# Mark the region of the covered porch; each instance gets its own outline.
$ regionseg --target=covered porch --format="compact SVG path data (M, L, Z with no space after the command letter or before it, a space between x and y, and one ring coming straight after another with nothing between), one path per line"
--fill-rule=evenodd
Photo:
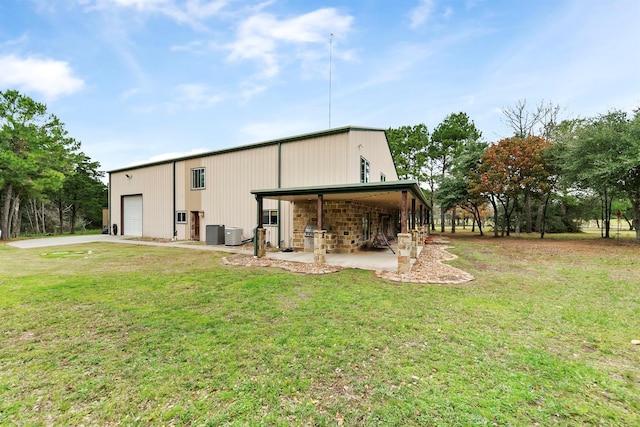
M262 224L263 199L282 200L292 202L294 209L294 250L304 251L303 239L307 239L307 247L313 254L313 262L317 264L326 264L328 254L354 254L373 245L384 246L396 256L398 273L408 272L422 245L429 232L430 207L421 189L415 181L395 181L391 182L364 183L341 185L253 190L257 203L257 223L254 256L263 258L266 254L266 234ZM394 240L397 246L393 246L388 243L389 238Z

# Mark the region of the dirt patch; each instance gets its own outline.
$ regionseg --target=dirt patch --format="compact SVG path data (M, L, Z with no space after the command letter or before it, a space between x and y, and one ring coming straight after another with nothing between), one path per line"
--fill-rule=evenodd
M173 240L165 238L140 237L130 237L132 238L128 238L125 240L136 241L144 242L161 243L171 243L174 241ZM195 243L200 243L198 242L192 242Z
M231 265L255 267L275 267L284 269L290 271L306 274L324 274L331 273L342 270L342 267L326 265L318 265L314 263L308 263L278 260L267 258L256 258L250 255L241 254L237 254L222 258L223 265Z

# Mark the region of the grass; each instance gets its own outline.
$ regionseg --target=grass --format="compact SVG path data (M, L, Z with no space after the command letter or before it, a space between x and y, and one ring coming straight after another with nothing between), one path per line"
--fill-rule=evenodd
M68 236L89 235L93 235L102 234L102 228L90 228L86 229L77 229L74 235L67 231L61 233L57 231L52 233L51 232L45 233L32 233L22 234L16 238L11 239L14 240L21 240L39 238L54 238Z
M306 276L277 270L223 266L218 252L98 243L57 248L18 250L0 244L0 425L368 425L640 425L640 347L630 343L640 337L640 253L638 245L591 238L510 239L478 238L464 232L452 237L458 259L453 264L473 274L478 280L462 286L440 286L390 283L376 278L368 271L350 270L322 276Z

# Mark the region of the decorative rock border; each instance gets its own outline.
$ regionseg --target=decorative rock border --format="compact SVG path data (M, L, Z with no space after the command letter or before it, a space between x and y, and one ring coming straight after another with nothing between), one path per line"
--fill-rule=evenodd
M429 244L424 245L416 261L409 272L400 273L382 270L374 271L377 277L397 282L433 284L461 284L476 280L472 275L464 271L443 263L445 261L456 259L458 257L445 250L452 246L448 246L448 239L441 237ZM327 274L343 270L343 267L300 262L278 260L267 258L256 258L249 255L238 254L222 258L223 264L228 265L262 267L274 267L305 274Z

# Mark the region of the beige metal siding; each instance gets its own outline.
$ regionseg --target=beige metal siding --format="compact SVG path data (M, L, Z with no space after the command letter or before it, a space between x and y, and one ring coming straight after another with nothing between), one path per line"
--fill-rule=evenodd
M186 187L189 183L188 169L187 169L185 161L177 161L175 165L175 174L176 206L175 208L177 213L179 211L187 213L186 217L187 221L186 223L175 224L176 236L176 240L188 240L190 237L190 228L189 224L190 216L187 207L187 195L190 191ZM171 221L176 221L173 217Z
M143 236L148 237L171 238L173 228L172 201L172 163L136 169L128 172L119 172L111 175L111 212L112 224L118 224L118 228L122 226L121 207L122 196L133 195L143 195Z
M251 238L258 221L257 203L250 190L278 188L278 143L222 153L217 153L124 171L119 171L111 173L111 222L121 225L121 196L126 195L143 194L143 235L148 237L171 238L173 234L175 215L173 203L174 179L173 174L175 162L175 210L187 212L187 224L175 224L177 240L188 240L191 234L190 221L192 212L200 212L200 240L206 240L206 225L222 225L243 228L243 238ZM360 179L360 155L364 156L370 163L371 181L378 182L382 171L390 182L398 179L383 131L351 130L352 131L281 142L281 188L357 183ZM287 202L281 202L280 218L281 234L280 238L285 248L293 244L293 206ZM202 190L191 190L191 169L204 166L206 173L206 188ZM276 227L268 227L267 238L275 247L278 243ZM264 209L277 209L279 203L275 200L264 200Z
M203 158L198 158L185 161L183 171L183 185L181 189L184 191L185 205L187 211L202 211L202 200L209 187L210 178L209 175L211 172L205 163ZM192 181L192 170L201 168L205 168L205 187L202 189L191 189Z
M355 181L348 181L348 132L323 136L300 141L296 141L282 144L282 188L340 184Z
M349 173L348 182L360 182L360 158L363 157L370 162L370 182L380 182L380 173L384 173L387 181L397 181L398 177L384 132L380 131L357 130L350 133L349 144Z
M243 229L243 238L249 238L253 236L253 230L257 224L257 204L254 196L250 193L253 189L277 187L277 146L267 146L252 149L233 152L198 159L206 169L207 190L198 192L201 196L200 206L204 213L202 220L203 225L210 224L220 224L229 227L239 227ZM276 209L277 201L269 200L264 202L264 208Z

